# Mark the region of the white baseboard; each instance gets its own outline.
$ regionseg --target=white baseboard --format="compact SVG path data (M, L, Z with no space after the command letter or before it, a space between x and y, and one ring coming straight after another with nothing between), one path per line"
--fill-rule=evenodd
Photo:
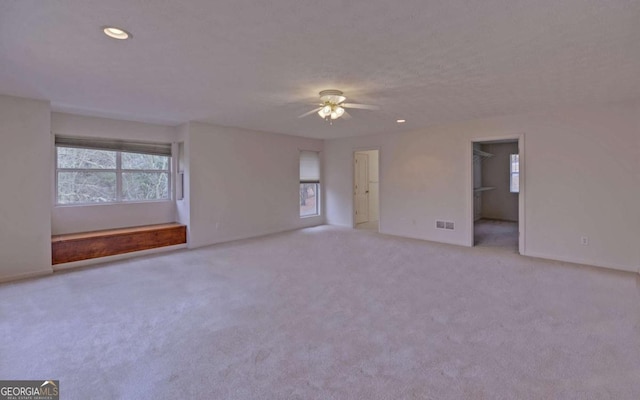
M581 259L570 257L551 255L535 252L527 251L525 256L545 259L566 262L591 266L601 268L622 271L636 273L640 273L640 269L638 266L624 265L612 263L605 263L592 260Z
M180 244L178 245L168 246L133 252L110 256L96 258L78 261L59 264L53 266L53 271L59 271L76 268L116 261L137 257L153 254L155 254L187 248L187 244Z
M0 283L2 283L21 280L38 277L52 274L54 270L50 269L45 269L47 270L35 271L15 275L11 275L3 277L0 277Z
M303 229L315 227L325 225L323 222L319 222L311 224L293 228L286 228L274 230L259 231L250 234L246 234L231 236L219 239L215 241L202 244L195 245L195 246L190 243L188 247L190 249L195 249L215 245L228 243L236 241L252 239L278 234L295 231Z
M354 228L353 227L352 225L339 223L327 222L326 225L338 227L350 228Z
M417 236L402 234L388 232L383 230L379 230L379 233L391 236L425 241L435 243L451 245L467 247L472 247L465 243L461 243L456 241L451 241L429 238L421 236Z

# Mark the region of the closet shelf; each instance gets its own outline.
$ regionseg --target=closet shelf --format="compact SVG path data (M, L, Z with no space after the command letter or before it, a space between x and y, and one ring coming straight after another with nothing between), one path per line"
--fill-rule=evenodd
M494 157L494 154L482 151L483 150L475 149L474 147L473 151L473 155L478 157L481 159L485 159L489 158Z
M495 189L495 187L477 187L479 188L474 188L474 192L479 192L491 190Z

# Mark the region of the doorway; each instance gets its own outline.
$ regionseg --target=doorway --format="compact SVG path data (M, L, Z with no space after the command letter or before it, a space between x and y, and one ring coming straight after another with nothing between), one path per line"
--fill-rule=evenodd
M378 232L379 228L379 150L354 151L354 180L353 184L354 202L354 227L358 229Z
M522 236L523 202L522 193L523 189L522 178L521 138L512 138L508 139L472 141L472 178L473 184L472 199L473 237L472 242L473 246L498 248L522 254L523 250Z

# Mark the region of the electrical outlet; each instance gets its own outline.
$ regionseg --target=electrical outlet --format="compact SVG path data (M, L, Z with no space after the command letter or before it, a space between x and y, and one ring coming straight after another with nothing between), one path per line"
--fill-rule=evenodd
M584 236L582 237L581 238L581 244L585 246L589 245L588 244L588 237Z

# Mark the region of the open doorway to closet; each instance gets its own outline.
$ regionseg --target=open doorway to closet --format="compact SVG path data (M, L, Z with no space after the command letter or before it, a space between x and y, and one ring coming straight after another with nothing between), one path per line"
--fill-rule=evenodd
M378 232L379 228L379 150L354 151L354 180L353 184L354 192L354 227L357 229L369 230Z
M501 248L511 251L522 253L520 244L521 220L521 191L522 187L521 176L521 162L519 138L510 139L479 141L472 142L473 164L473 246Z

